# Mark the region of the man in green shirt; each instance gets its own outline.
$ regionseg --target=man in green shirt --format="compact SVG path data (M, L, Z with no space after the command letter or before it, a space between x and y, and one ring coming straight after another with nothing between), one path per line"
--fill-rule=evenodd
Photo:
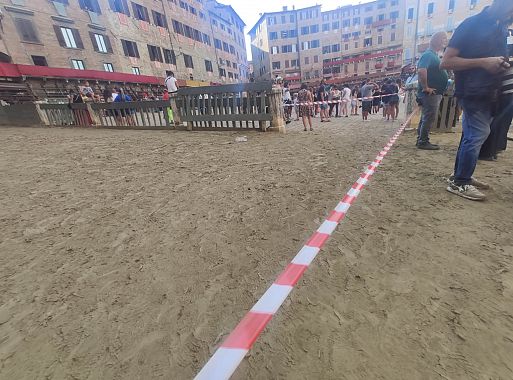
M431 39L430 44L430 48L423 53L418 63L418 98L422 108L422 116L420 121L418 131L417 148L427 150L440 150L439 146L429 142L429 132L437 120L440 103L443 95L447 88L448 82L448 75L446 71L440 69L440 59L438 55L447 45L448 41L446 32L437 32Z

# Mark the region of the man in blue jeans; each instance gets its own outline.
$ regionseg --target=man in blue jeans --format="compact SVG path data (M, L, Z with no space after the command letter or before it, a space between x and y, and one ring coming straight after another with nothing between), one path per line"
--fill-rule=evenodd
M490 133L490 126L498 97L498 92L503 74L510 66L507 60L507 37L508 33L507 22L513 15L513 0L494 0L492 4L480 13L465 20L455 31L442 60L441 68L455 71L456 90L455 95L459 100L464 113L463 122L463 134L458 151L455 164L454 176L450 180L447 191L471 200L484 200L485 196L478 188L484 189L488 186L472 177L476 167L480 149Z
M417 97L422 107L422 114L418 129L417 148L425 150L440 150L438 145L430 143L429 134L431 129L436 122L438 117L440 103L447 88L448 80L448 73L444 70L440 69L440 59L438 55L447 45L447 34L444 32L439 32L432 36L430 43L430 48L425 51L421 57L418 64L418 73L419 87Z

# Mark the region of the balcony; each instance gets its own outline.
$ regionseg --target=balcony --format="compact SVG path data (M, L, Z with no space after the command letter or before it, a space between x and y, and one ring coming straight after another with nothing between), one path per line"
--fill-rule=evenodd
M395 61L388 61L387 66L389 68L395 67L396 64Z
M375 21L372 25L373 28L389 25L392 23L392 20L388 19L387 20L383 20Z
M375 69L382 69L384 66L384 64L382 63L376 63L375 65Z

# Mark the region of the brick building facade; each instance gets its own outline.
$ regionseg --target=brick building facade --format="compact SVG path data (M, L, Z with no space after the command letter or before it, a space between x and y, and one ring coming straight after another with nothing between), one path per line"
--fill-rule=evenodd
M403 65L413 62L414 55L419 56L428 46L431 35L440 30L453 31L465 18L482 10L483 7L490 4L493 0L378 0L360 4L344 6L331 11L322 11L321 5L300 9L289 9L285 7L281 12L264 13L249 32L251 43L255 80L268 80L278 75L291 82L292 87L297 87L301 81L308 82L318 82L323 78L332 83L340 83L356 81L366 78L394 76L399 74Z
M174 71L177 78L185 80L220 83L233 83L248 80L248 68L244 35L244 23L231 6L221 4L213 0L0 0L1 17L0 40L0 60L18 64L119 72L164 77L167 71Z

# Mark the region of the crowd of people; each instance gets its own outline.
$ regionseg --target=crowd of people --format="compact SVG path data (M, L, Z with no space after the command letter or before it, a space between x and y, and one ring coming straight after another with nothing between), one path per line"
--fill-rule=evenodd
M323 79L318 87L314 87L302 84L299 91L292 94L289 83L279 77L275 77L276 85L282 87L285 118L287 123L291 123L293 111L298 122L302 118L305 131L312 130L312 118L319 117L321 122L330 122L332 118L358 116L361 108L362 120L367 121L370 114L377 114L382 112L383 120L394 121L398 118L400 100L403 90L401 78L394 80L390 78L378 82L365 81L360 86L340 85L330 85Z

